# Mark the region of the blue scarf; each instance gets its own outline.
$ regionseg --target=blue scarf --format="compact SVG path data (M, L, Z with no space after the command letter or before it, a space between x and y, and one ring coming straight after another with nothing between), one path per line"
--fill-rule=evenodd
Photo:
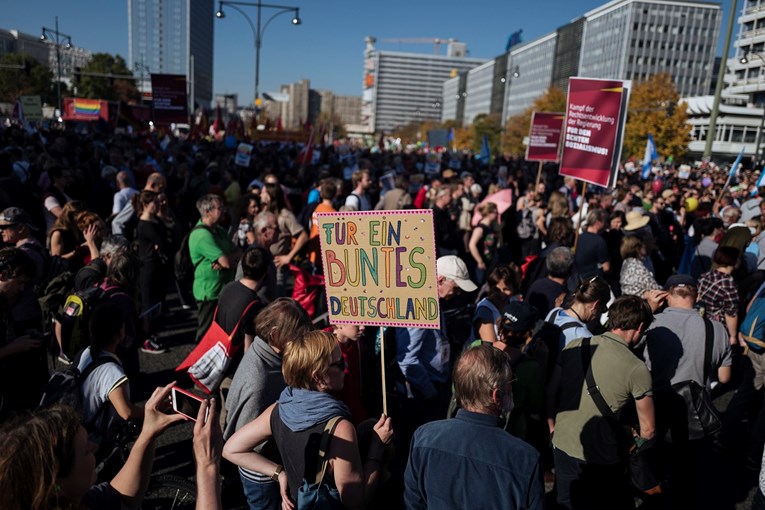
M294 388L287 386L282 392L278 400L279 414L282 421L292 432L300 432L339 415L350 420L350 412L346 404L327 393L317 391Z

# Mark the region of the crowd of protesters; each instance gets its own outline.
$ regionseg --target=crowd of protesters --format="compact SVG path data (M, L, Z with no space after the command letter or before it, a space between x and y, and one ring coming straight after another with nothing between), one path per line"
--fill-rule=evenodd
M233 491L252 509L294 508L304 481L324 480L335 500L347 508L634 508L638 499L647 508L700 508L707 488L700 486L699 457L708 450L732 457L753 471L761 470L765 437L765 339L755 333L765 275L765 187L757 188L757 171L739 170L727 188L728 169L702 162L683 172L668 163L645 179L632 167L623 168L614 189L584 186L548 165L541 169L515 157L499 156L488 166L467 154L445 151L435 168L422 151L367 149L348 142L314 148L312 156L292 142L255 142L250 162L238 166L234 146L221 140L178 139L168 134L119 135L63 130L30 132L14 125L0 130L0 427L0 487L10 508L107 508L139 505L151 471L155 439L180 418L166 408L170 386L158 388L144 406L136 405L130 391L141 372L138 352L160 356L170 347L162 341L169 293L177 294L184 309L196 309L196 344L215 328L230 336L237 352L226 382L201 409L194 432L199 508L221 507L220 469L224 470L224 490ZM377 327L323 324L322 266L316 212L412 209L433 210L442 328L394 328L384 334L387 358L380 362ZM709 392L736 388L717 433L693 438L665 395L669 386L689 381ZM612 414L631 430L627 442L639 448L654 448L660 460L660 489L649 494L629 485L628 453ZM37 409L51 370L71 366L88 375L81 384L82 409L59 406ZM114 477L95 486L94 458L110 452L120 421L144 421L126 464ZM72 294L82 297L97 288L101 300L75 334L71 329ZM765 479L762 475L752 508L765 509ZM385 374L388 414L383 414L381 372Z

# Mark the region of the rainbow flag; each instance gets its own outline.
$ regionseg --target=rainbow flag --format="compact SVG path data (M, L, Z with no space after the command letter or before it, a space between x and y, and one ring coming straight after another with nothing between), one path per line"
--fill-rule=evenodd
M108 121L108 113L107 102L102 100L97 99L65 98L64 113L64 120L97 121L100 117Z

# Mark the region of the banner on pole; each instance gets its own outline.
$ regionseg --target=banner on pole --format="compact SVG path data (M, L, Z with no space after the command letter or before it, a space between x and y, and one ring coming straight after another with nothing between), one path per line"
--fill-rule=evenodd
M629 93L630 81L604 80L571 77L569 81L564 139L560 167L560 174L605 187L612 187L618 176L618 168Z
M565 117L564 113L537 112L533 112L527 146L525 159L529 161L558 161L559 155L559 148L562 128Z
M154 121L156 125L168 125L174 123L185 123L189 122L188 111L187 86L185 75L167 74L151 74L151 80L153 101Z
M235 159L235 165L245 167L249 167L251 160L253 145L245 143L240 143L237 149Z
M432 210L402 210L393 211L317 213L330 323L402 327L441 328L437 286L435 238Z

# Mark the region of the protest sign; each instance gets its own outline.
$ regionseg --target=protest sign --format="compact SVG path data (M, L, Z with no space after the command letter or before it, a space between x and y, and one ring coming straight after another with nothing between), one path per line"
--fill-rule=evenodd
M397 211L349 212L317 213L330 323L440 329L440 314L437 289L435 241L432 210L403 210Z
M23 108L24 119L28 122L36 123L43 120L41 97L37 94L32 96L20 96L20 100Z
M253 151L253 145L245 143L240 143L237 149L235 159L235 165L245 167L249 167L251 159L252 149Z
M604 187L608 187L614 184L618 175L618 167L621 149L624 124L626 119L626 107L629 95L629 82L617 80L603 80L571 77L569 81L564 138L559 174Z
M68 98L64 98L64 106L63 119L69 121L97 121L101 119L108 121L109 117L108 110L108 102L96 99Z
M533 112L528 142L525 159L529 161L557 161L562 127L565 115L562 113L538 112Z
M189 123L186 75L166 74L151 74L151 79L153 100L154 122L158 125L168 125L174 123Z

